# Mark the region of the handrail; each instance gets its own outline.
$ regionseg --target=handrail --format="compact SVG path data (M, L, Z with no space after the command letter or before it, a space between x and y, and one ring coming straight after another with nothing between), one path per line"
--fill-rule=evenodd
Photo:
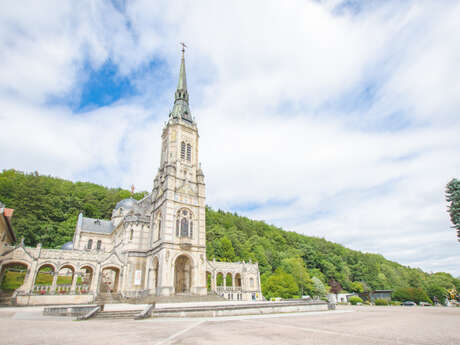
M101 306L98 306L94 308L86 314L78 317L77 316L76 320L86 320L92 317L101 310Z
M152 312L155 307L155 303L149 305L142 311L138 314L135 315L134 319L138 320L140 319L144 319L150 317L150 316Z

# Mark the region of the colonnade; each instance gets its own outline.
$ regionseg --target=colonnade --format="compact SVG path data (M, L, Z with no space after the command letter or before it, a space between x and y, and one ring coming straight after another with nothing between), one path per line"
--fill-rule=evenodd
M113 265L106 266L96 265L88 263L82 264L77 266L71 263L66 263L59 265L49 261L41 263L34 261L30 263L22 261L11 261L0 264L0 283L2 282L8 269L12 267L24 267L25 273L24 279L21 286L15 290L17 293L22 295L35 294L91 294L95 295L99 292L118 292L120 285L121 268ZM69 277L71 273L72 277L69 284L59 284L58 277ZM103 277L108 275L111 277ZM53 278L49 279L50 275Z

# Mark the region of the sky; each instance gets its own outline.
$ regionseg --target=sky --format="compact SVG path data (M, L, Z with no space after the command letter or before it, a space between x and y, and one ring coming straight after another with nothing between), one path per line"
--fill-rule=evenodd
M88 181L108 186L150 191L159 165L161 131L172 108L180 61L180 42L187 42L186 64L191 110L200 131L200 158L205 176L208 205L215 209L223 209L306 235L321 237L364 252L379 253L389 259L428 271L446 271L460 276L460 247L448 216L444 192L449 179L460 177L460 65L460 1L344 0L236 1L54 1L0 2L0 169L13 169L50 175L76 181Z

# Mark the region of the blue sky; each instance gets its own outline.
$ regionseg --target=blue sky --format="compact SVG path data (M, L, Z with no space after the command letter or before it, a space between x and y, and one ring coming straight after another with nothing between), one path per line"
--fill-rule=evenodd
M187 42L186 64L192 115L196 118L200 133L200 156L207 183L207 203L213 207L236 212L305 234L322 237L365 252L377 252L393 260L429 271L445 270L459 275L460 249L446 211L444 188L449 179L460 176L459 136L460 80L460 36L452 33L459 32L460 3L449 1L343 1L339 0L291 1L287 4L274 1L236 1L225 3L202 1L134 1L62 2L56 1L30 2L27 6L11 3L0 5L0 106L0 122L8 129L0 137L2 152L0 168L10 168L126 188L134 184L138 190L150 190L160 159L160 133L172 106L180 60L180 42Z

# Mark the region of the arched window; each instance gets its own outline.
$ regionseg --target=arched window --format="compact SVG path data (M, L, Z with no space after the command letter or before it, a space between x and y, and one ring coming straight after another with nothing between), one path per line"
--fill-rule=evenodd
M92 247L93 240L91 239L89 239L87 245L87 249L91 249Z
M187 144L187 161L191 161L191 145L189 144Z
M176 237L190 237L190 239L193 235L193 229L192 214L189 210L185 209L181 209L177 212L176 221Z
M133 240L133 235L134 231L135 230L131 229L130 234L130 240Z
M185 159L186 146L185 142L182 141L181 144L181 159Z
M101 248L101 240L98 240L97 243L97 249L100 250Z

